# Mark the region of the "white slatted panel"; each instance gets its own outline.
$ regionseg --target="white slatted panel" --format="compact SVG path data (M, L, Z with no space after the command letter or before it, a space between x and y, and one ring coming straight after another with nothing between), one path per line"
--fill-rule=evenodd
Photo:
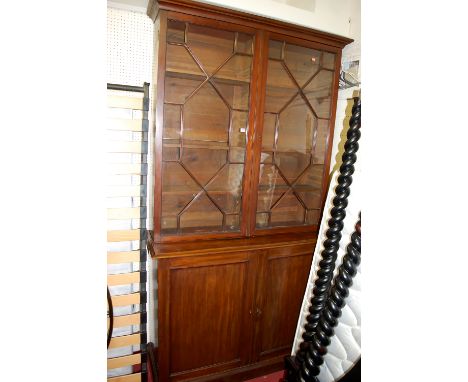
M108 364L108 373L109 381L140 381L141 376L133 373L132 365L141 363L141 358L135 363L134 352L140 350L141 315L140 310L140 261L141 229L145 230L146 202L146 181L147 171L146 158L148 136L146 124L144 128L143 119L147 114L143 110L143 93L108 90L108 95L107 154L108 163L106 180L107 188L107 203L108 277L107 281L114 305L113 338L108 350L108 357L112 359Z

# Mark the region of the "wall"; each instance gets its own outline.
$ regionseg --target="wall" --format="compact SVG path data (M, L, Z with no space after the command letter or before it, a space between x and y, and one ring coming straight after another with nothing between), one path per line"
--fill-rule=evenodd
M107 15L107 74L106 82L109 83L142 86L145 81L151 84L152 75L153 43L153 23L150 18L146 16L145 8L137 5L142 2L133 0L131 5L113 2L108 2ZM155 342L155 313L150 313L155 311L154 297L156 285L150 281L153 279L150 275L154 273L150 260L147 264L148 280L147 291L149 291L148 306L147 328L148 336L148 341ZM123 247L124 243L113 243L121 247L115 246L111 249L116 251L123 250L138 249L138 247L127 248ZM132 370L112 370L117 375L124 371L128 372ZM152 163L150 150L147 158L148 164ZM114 351L111 356L123 355ZM109 376L115 375L108 373Z
M351 0L259 0L200 0L200 2L222 6L250 13L309 27L323 31L349 37L350 25L349 19L356 1Z
M152 72L153 38L153 23L144 13L123 9L119 9L112 7L107 7L107 83L113 83L131 85L142 86L144 82L150 82Z
M353 102L352 97L359 91L357 86L352 88L344 89L339 91L338 96L335 122L335 126L333 142L331 166L332 171L338 169L341 162L341 155L343 151L343 146L346 139L346 133L349 126L349 119ZM342 63L353 61L361 59L361 9L360 0L351 0L351 10L350 15L351 21L350 26L349 37L355 40L343 49L342 56ZM357 80L361 81L361 65L360 63Z

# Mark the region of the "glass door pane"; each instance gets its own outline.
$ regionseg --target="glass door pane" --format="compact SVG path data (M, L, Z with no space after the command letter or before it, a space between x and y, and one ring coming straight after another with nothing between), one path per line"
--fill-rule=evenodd
M325 158L327 150L331 109L335 54L296 45L282 41L270 40L264 119L260 165L256 221L256 228L269 228L279 226L316 225L319 219L322 197L321 193Z
M238 32L228 31L173 20L169 20L167 35L163 138L162 197L161 234L228 232L239 232L240 228L245 154L247 139L251 73L252 69L253 36Z

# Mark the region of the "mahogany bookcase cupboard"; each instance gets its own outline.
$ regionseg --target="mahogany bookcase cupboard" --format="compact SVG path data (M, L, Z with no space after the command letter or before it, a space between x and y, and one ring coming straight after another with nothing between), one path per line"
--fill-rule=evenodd
M158 292L158 372L161 381L236 380L281 367L283 357L289 353L308 276L327 187L342 47L352 41L346 38L228 9L187 0L150 1L148 13L155 23L154 120L154 231L150 232L149 249L156 263Z

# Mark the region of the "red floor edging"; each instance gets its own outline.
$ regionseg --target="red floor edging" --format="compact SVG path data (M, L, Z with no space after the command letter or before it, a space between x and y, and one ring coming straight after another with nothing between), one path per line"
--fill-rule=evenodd
M279 382L283 376L284 371L283 370L263 376L259 377L246 381L244 382Z

